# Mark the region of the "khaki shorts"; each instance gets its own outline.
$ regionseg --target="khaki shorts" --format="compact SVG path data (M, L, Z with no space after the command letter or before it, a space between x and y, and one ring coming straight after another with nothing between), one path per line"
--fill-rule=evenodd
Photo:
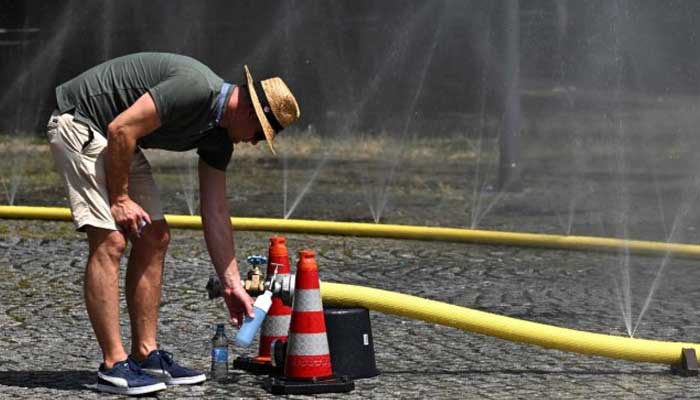
M72 114L61 114L54 112L47 125L47 135L58 172L63 178L68 191L68 196L74 223L79 231L83 231L87 225L110 230L120 230L112 217L106 182L105 161L107 141L103 135L93 130L92 136L88 126L75 120ZM164 219L159 193L152 175L150 166L142 151L138 148L132 158L128 180L129 196L148 213L152 221Z

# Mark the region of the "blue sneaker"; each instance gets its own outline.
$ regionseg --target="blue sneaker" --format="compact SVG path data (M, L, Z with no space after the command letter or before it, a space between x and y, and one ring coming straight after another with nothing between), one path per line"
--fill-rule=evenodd
M144 372L169 385L182 385L197 384L206 381L206 375L198 371L183 367L176 363L173 359L172 353L161 350L154 350L148 356L140 365Z
M100 366L98 372L97 390L103 392L128 395L141 395L166 389L166 385L143 372L133 360L128 359L121 362L115 363L112 368L108 370L103 363Z

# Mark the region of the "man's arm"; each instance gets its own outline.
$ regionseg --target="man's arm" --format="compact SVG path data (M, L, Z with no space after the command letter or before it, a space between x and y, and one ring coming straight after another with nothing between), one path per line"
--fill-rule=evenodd
M140 206L131 200L128 194L128 172L138 139L149 134L161 126L161 122L155 104L150 95L146 93L139 98L136 102L116 117L108 126L107 131L108 141L106 159L106 165L107 183L112 213L117 224L122 227L127 235L134 234L138 236L139 224L142 220L151 224L149 216Z
M244 312L253 318L252 300L245 290L242 285L235 255L235 247L229 209L226 197L226 176L224 172L211 167L200 159L199 163L200 205L206 245L215 268L224 288L224 297L231 316L231 322L235 325L241 325Z

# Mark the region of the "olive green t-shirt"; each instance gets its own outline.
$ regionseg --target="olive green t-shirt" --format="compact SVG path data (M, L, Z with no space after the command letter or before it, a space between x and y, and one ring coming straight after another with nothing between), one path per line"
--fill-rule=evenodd
M161 119L161 127L137 141L141 148L155 148L176 151L184 151L195 149L204 162L217 169L225 170L231 158L233 145L225 130L216 124L216 109L218 97L225 96L225 102L232 92L222 93L223 80L202 63L189 57L166 53L137 53L116 58L94 67L56 88L57 105L60 112L72 112L77 120L84 122L105 137L110 122L145 93L150 93Z

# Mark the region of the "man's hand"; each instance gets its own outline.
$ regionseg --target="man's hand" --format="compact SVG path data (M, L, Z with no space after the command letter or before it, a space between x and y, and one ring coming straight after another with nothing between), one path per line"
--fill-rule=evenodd
M111 212L117 224L123 231L126 236L134 236L138 238L141 234L141 228L144 224L151 224L150 216L135 202L128 197L125 196L114 202L111 206Z
M239 285L233 288L227 287L224 288L223 295L224 299L229 311L232 324L238 327L240 327L243 321L245 315L254 318L253 304L253 300L247 293L243 287Z

